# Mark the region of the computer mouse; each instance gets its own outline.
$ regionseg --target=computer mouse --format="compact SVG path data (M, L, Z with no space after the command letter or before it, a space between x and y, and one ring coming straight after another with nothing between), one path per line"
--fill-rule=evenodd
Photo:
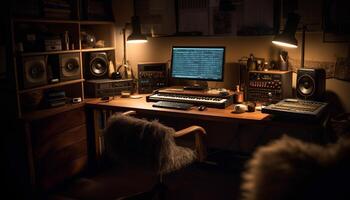
M201 104L198 108L199 111L204 111L206 108L206 106L202 105Z
M100 99L104 101L108 101L110 99L109 96L102 96Z

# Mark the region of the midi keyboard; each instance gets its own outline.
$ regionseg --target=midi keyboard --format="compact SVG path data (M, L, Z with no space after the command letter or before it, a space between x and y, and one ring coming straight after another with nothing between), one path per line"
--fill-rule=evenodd
M195 105L204 105L208 107L219 108L224 108L232 104L233 102L233 97L232 95L228 95L220 97L221 96L215 96L203 93L202 94L198 93L188 94L170 93L164 92L157 92L146 97L147 102L167 101L174 102L178 102L187 103Z

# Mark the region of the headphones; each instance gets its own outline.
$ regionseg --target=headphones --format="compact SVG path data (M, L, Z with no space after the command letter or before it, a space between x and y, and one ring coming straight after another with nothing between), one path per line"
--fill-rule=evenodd
M111 76L113 80L114 79L120 79L122 78L122 74L118 71L122 68L120 67L124 67L126 70L126 77L124 78L135 78L133 77L132 68L130 67L126 64L123 64L119 65L115 73L114 71Z
M111 74L111 78L114 79L119 80L117 79L122 79L122 75L121 75L120 71L119 71L122 66L126 66L123 64L121 65L119 65L116 71Z

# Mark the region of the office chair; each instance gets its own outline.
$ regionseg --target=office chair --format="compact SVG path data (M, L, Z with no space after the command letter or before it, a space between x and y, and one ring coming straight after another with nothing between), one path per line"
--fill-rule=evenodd
M326 146L322 146L308 143L286 136L257 150L247 165L247 169L243 174L243 179L241 187L242 191L242 200L289 200L332 199L350 199L350 191L348 187L348 183L350 179L350 140L341 140L337 143Z
M125 113L118 113L111 116L104 131L104 136L106 155L114 161L123 165L141 168L143 170L148 170L154 172L158 177L158 183L149 191L140 193L122 198L120 199L164 199L166 187L163 183L163 176L169 173L180 169L196 161L204 161L206 154L203 137L207 133L201 126L193 126L177 131L156 121L150 121L133 117L134 111L130 111ZM174 139L189 134L195 134L194 149L180 146L176 144Z

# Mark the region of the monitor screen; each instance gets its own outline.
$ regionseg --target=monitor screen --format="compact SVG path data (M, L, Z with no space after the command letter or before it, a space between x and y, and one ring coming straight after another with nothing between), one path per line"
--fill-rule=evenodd
M199 47L173 46L172 49L171 72L171 78L187 79L196 80L219 81L223 81L223 73L224 69L225 57L225 47Z

